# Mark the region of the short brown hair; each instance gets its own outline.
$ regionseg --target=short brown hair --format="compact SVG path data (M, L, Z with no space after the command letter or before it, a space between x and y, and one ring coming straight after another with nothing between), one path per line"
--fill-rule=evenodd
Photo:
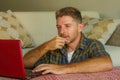
M78 9L71 7L66 7L61 9L57 11L56 12L56 19L59 17L66 16L70 16L74 19L78 21L80 23L82 23L82 18L81 13Z

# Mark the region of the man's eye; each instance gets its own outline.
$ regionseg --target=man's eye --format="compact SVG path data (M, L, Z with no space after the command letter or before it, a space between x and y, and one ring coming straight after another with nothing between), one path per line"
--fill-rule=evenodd
M57 29L60 29L62 27L58 26L57 25Z
M70 25L66 25L67 28L72 27Z

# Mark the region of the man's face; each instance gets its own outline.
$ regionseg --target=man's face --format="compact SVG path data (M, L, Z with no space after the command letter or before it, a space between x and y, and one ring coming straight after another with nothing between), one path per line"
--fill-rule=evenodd
M58 17L57 20L57 26L58 34L61 38L62 37L66 39L66 44L68 44L74 42L75 40L79 35L81 31L80 24L75 20L71 17L69 16L61 16L63 17Z

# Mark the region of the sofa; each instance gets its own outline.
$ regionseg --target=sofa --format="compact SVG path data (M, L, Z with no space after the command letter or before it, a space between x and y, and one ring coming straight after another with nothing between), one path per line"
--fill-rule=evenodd
M56 24L55 15L55 11L45 11L27 12L14 12L8 11L7 13L11 14L9 16L13 15L11 16L15 18L11 23L16 25L17 26L21 26L22 24L21 30L22 31L18 30L19 34L20 32L27 34L27 35L23 36L26 38L22 39L26 41L22 41L22 46L23 56L29 51L40 45L46 41L50 40L51 39L56 36L57 36ZM98 28L96 29L101 31L91 31L94 33L90 33L91 30L86 27L85 28L85 30L83 30L83 34L84 32L86 37L87 36L91 38L94 38L100 40L103 44L106 50L110 55L113 63L114 68L115 67L114 71L115 70L117 69L115 68L120 66L120 57L119 59L120 53L120 46L118 45L107 44L111 37L115 32L115 30L119 27L120 21L119 19L105 19L101 19L100 14L98 12L90 11L81 11L83 19L83 24L84 22L85 26L89 26L93 25L94 22L95 26L97 22L102 21L108 22L106 23L103 22L103 25L107 25L107 28L108 28L108 24L110 27L106 32L100 28ZM73 75L74 79L70 78L72 79L65 78L67 79L61 79L62 80L84 80L84 79L75 79L75 78ZM12 38L16 39L20 39L15 37L19 36L20 35L13 35ZM63 75L59 76L58 75L55 80L60 80L60 79L56 79L59 77L63 78ZM54 79L50 79L50 77L53 77L53 75L49 75L49 78L47 79L52 80ZM16 19L18 21L15 22L18 23L21 25L18 25L14 23ZM24 43L30 44L27 46L23 46ZM40 79L40 78L37 80L48 80L46 79ZM102 34L102 38L100 34L101 34L101 32L105 32ZM11 31L11 33L15 32L16 31ZM115 40L119 42L120 40ZM95 33L99 32L99 34L98 34ZM71 76L69 73L69 77ZM102 78L99 80L103 80ZM97 79L93 79L91 80L95 80ZM110 26L111 24L113 27ZM110 33L106 33L109 32L110 30ZM93 34L97 34L96 35L93 35ZM10 19L11 22L12 19ZM9 25L7 24L6 24L7 26ZM106 29L105 26L104 29ZM92 76L96 74L91 75ZM85 80L88 80L86 78ZM0 15L2 14L1 12ZM23 35L25 34L20 34ZM91 35L87 35L90 34L91 34ZM120 72L120 67L119 70ZM98 73L101 74L103 73ZM77 74L76 76L78 76ZM118 78L120 78L119 76ZM108 78L107 80L109 80ZM8 15L7 16L8 18ZM24 29L24 32L23 31Z

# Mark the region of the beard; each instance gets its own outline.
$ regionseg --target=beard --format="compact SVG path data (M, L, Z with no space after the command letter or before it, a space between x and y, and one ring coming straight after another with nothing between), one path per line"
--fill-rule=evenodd
M70 38L69 36L69 40L68 40L64 43L68 45L72 43L76 40L76 37L75 37L71 39Z
M71 35L72 36L63 34L59 35L59 36L66 39L65 45L68 45L74 43L79 35L79 32L78 34L74 34L74 35L75 36Z

